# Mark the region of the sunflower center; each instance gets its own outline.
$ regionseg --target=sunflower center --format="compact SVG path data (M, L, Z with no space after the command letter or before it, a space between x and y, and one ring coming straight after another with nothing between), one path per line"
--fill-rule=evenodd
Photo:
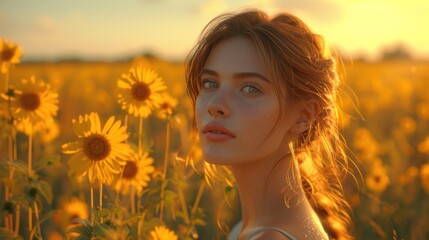
M123 178L128 179L132 179L136 176L137 172L137 164L135 162L131 161L127 161L125 166L124 169L123 174Z
M14 54L15 50L15 48L6 48L5 50L4 48L4 52L3 50L1 56L3 60L4 61L10 61L12 58Z
M143 101L149 98L151 92L149 87L147 84L140 82L136 82L132 87L131 91L133 98L137 100L138 101Z
M169 104L168 103L164 103L162 104L161 105L161 109L168 110L169 108Z
M40 105L41 104L40 97L37 93L31 92L27 92L29 93L23 93L20 98L20 106L24 109L28 111L33 111L37 109Z
M111 146L108 140L103 136L99 134L92 134L84 139L83 144L83 151L86 156L91 160L94 161L98 161L103 159L107 157L109 154L111 150Z
M375 176L374 177L374 181L378 183L381 182L381 177L377 175Z

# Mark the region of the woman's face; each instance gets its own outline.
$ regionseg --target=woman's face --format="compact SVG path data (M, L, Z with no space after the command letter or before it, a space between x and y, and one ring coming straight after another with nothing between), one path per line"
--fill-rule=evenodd
M218 43L210 55L203 69L200 80L200 88L195 107L196 125L202 145L204 159L211 163L225 165L236 165L264 159L278 159L288 153L287 147L288 133L297 118L293 105L286 103L279 106L276 97L275 90L268 73L264 67L253 42L244 37L233 37ZM275 128L276 123L279 118L280 124Z

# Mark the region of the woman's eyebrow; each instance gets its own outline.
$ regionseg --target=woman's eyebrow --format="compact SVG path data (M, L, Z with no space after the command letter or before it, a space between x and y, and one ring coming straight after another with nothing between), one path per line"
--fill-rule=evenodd
M261 78L259 79L263 80L267 82L270 82L266 77L261 74L254 72L241 72L243 73L238 73L234 74L234 78L248 78L252 77Z
M242 72L240 73L236 73L232 76L235 78L239 78L237 79L243 78L247 78L254 77L259 78L262 80L266 81L267 82L271 82L266 77L259 73L255 72ZM212 75L218 77L219 77L219 75L216 71L209 69L203 69L201 73L203 74L207 74Z
M207 74L212 75L218 77L219 75L216 71L208 69L202 69L201 74Z

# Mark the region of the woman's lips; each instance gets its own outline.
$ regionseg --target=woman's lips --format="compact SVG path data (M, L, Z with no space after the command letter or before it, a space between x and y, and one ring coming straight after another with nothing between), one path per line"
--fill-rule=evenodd
M213 142L221 142L229 140L235 138L235 135L230 131L222 126L221 124L212 122L206 125L203 129L203 133L206 139Z

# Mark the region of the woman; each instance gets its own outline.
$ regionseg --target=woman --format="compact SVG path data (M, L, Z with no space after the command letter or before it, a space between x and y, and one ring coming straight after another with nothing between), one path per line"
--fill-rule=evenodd
M230 236L230 238L251 240L262 239L352 239L348 231L350 218L347 212L348 206L343 197L340 178L347 170L347 158L338 129L338 111L336 97L339 80L334 59L324 47L322 38L314 33L297 17L285 13L271 18L259 10L248 10L240 13L224 14L211 21L204 30L197 44L189 55L186 73L188 92L195 109L195 126L200 138L204 160L212 164L228 166L237 184L242 208L242 220L238 236Z

